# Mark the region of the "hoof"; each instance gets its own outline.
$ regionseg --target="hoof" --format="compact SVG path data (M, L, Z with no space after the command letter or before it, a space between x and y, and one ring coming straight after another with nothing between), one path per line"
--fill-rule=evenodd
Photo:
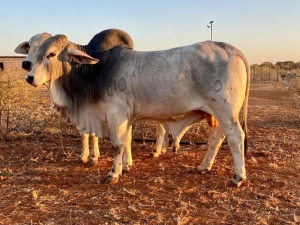
M132 165L128 165L126 166L122 165L124 166L122 169L122 174L128 174L132 167Z
M240 187L245 179L246 178L243 178L237 175L234 175L234 177L231 181L232 185L236 187Z
M150 155L150 157L155 158L157 158L161 155L159 153L155 152L151 152Z
M108 175L108 176L105 177L102 181L103 184L116 184L118 182L118 178L115 178Z
M98 159L92 159L92 158L88 161L87 166L90 167L97 165L99 161Z
M87 159L86 159L78 158L77 163L80 164L86 164L90 161Z
M177 153L179 149L179 146L175 145L171 147L173 148L172 149L174 153Z
M162 148L161 150L161 154L165 154L167 150L166 148Z
M189 173L196 174L203 174L209 171L208 169L203 170L199 170L196 166L196 168L194 168L190 170L189 169Z

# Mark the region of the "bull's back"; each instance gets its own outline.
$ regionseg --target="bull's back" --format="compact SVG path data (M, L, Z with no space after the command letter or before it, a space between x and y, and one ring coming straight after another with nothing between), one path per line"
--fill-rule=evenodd
M148 52L126 51L122 54L123 64L119 68L121 78L125 78L132 99L134 99L135 109L141 113L159 117L180 115L192 110L197 110L207 105L212 98L212 94L219 88L217 82L226 83L228 67L235 52L231 45L231 51L226 50L227 44L219 45L213 42L203 42L188 46L161 51Z
M190 87L191 80L190 79L191 67L192 63L184 56L188 53L193 54L192 49L181 48L171 49L171 50L152 52L131 52L124 57L131 59L129 63L124 64L124 68L120 69L121 73L126 78L135 106L135 110L145 111L150 115L158 113L159 115L163 107L167 112L169 107L174 104L179 105L185 108L186 101L187 97L193 94ZM182 109L178 109L177 114L182 114ZM123 71L130 71L127 73L121 72Z

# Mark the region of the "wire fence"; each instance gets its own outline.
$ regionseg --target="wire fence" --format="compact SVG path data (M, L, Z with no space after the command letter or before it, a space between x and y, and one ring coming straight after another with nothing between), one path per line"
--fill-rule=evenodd
M288 70L281 69L264 66L252 66L251 69L251 80L260 81L275 81L277 82L282 81L282 76L283 76L288 73L293 74L300 74L300 68Z

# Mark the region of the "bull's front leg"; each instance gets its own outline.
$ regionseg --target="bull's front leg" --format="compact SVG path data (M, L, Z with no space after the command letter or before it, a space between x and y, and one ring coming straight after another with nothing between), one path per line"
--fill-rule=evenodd
M95 134L91 134L90 136L92 140L92 151L91 158L89 160L89 166L92 166L98 164L100 156L99 145L98 141L98 137L95 136Z
M122 173L123 155L126 142L126 139L128 131L128 121L126 120L122 122L118 123L117 122L112 120L113 122L109 125L111 142L113 147L114 159L111 171L108 174L103 180L103 183L108 184L112 184L117 183L119 177Z
M119 145L117 146L113 145L114 159L112 168L108 175L103 179L103 183L106 184L114 184L118 182L119 177L122 173L122 161L124 149L124 145Z
M80 133L81 138L82 142L82 149L81 154L79 160L80 163L88 163L89 157L89 134L84 133L83 131L79 131Z
M131 148L132 136L132 126L130 126L127 133L124 152L123 157L123 173L128 173L131 168L133 164Z

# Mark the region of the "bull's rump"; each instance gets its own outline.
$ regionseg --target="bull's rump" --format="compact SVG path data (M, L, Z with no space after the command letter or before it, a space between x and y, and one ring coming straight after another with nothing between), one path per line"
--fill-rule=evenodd
M233 47L224 43L206 42L201 42L193 45L161 51L151 52L123 51L121 55L120 62L117 67L118 80L125 78L126 86L126 91L119 93L127 93L122 97L126 96L132 104L133 111L138 117L165 118L181 115L194 110L201 110L209 113L214 114L214 108L222 107L226 101L234 102L240 111L245 94L246 74L246 68L243 60L240 56L240 51ZM240 101L236 102L237 96L243 97Z

